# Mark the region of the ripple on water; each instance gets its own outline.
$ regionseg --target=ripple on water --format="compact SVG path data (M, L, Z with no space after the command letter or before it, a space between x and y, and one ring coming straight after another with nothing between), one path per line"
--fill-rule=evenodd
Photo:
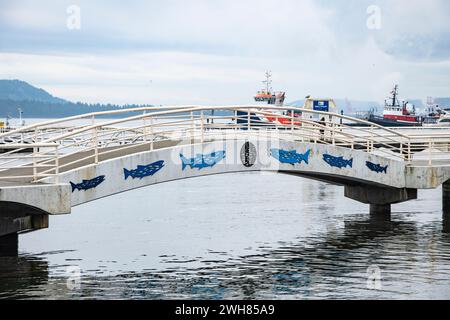
M344 198L340 187L283 175L246 174L217 176L162 184L107 198L75 208L71 216L51 218L50 229L21 236L21 255L17 258L0 258L0 298L111 299L336 299L416 299L425 298L450 299L450 223L443 224L439 206L440 190L423 192L418 200L395 206L391 221L371 219L367 213L368 207ZM69 288L70 275L66 271L69 266L78 266L81 272L80 287L74 290ZM377 267L381 281L378 291L368 287L368 267Z

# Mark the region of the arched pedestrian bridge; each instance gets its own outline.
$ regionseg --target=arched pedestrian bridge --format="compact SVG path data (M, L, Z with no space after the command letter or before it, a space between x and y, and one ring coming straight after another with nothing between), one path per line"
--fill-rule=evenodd
M183 106L179 107L151 107L93 113L38 123L0 134L0 242L0 251L17 251L17 234L48 227L48 214L69 214L72 207L104 197L153 184L206 175L254 171L270 171L310 178L345 186L345 196L370 205L371 214L388 213L392 204L417 198L417 190L436 188L444 184L444 207L449 201L447 182L450 178L450 128L420 128L400 129L386 128L361 120L336 114L291 107L229 106L206 107Z

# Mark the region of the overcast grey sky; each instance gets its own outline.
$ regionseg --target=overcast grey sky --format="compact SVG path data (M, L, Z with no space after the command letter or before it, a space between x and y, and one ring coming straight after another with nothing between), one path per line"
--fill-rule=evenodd
M289 100L299 99L309 94L315 96L381 101L395 82L399 84L402 96L423 99L427 96L450 96L450 0L277 0L188 0L173 1L49 0L0 0L0 78L24 80L43 88L60 97L75 101L125 103L182 104L210 104L249 103L260 85L265 69L273 71L274 89L285 89ZM380 10L380 29L367 28L367 20L374 21L373 11L366 13L370 5L376 5ZM80 29L69 29L67 23L73 27L74 11L67 10L72 4L80 8Z

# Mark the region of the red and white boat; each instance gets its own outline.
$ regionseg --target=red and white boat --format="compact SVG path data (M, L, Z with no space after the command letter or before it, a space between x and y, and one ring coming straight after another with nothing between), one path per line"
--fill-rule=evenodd
M391 96L385 100L385 104L382 117L371 114L368 119L370 121L383 126L390 126L394 127L403 126L422 126L422 121L420 116L416 115L416 111L414 105L409 109L410 105L407 101L403 101L401 105L398 98L398 85L395 85L394 89L391 92Z
M412 111L408 110L408 102L404 101L400 107L398 99L398 85L395 85L394 89L391 93L391 97L389 100L385 100L385 105L383 113L383 118L393 120L411 122L417 122L417 117L415 113L415 109L414 105Z
M258 91L254 98L255 102L262 103L265 105L274 105L278 107L283 107L286 96L285 92L274 92L271 86L272 82L271 78L271 74L268 70L265 74L266 79L262 82L265 86L262 90ZM265 120L271 123L283 125L300 125L300 121L292 121L292 114L288 112L284 112L276 110L269 110L265 109L260 111L273 114L273 116L269 115L264 115L264 120ZM300 118L301 114L299 113L293 113L294 118Z
M272 105L281 106L284 104L285 96L285 92L275 92L271 91L273 90L271 86L272 82L271 78L271 74L268 70L265 74L266 79L262 82L265 86L262 90L258 91L256 95L254 96L254 100L257 102L262 102L265 104Z
M298 126L303 124L304 120L313 121L318 121L325 116L318 113L304 111L306 112L303 113L297 110L291 110L287 107L283 108L283 110L260 108L255 107L250 116L250 120L253 126L269 126L273 125L277 126L281 125L288 126L294 125ZM263 82L265 86L262 90L258 91L254 97L255 102L264 106L271 105L278 107L283 107L286 96L285 92L274 92L271 87L271 72L266 72L265 76L266 78ZM333 99L316 99L306 96L303 109L310 110L335 113L337 109ZM236 123L243 125L248 124L248 115L247 111L237 111L238 118Z

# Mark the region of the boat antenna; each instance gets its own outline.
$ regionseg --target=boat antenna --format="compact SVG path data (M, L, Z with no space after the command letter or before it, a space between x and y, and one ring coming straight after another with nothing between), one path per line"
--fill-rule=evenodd
M392 92L392 106L396 106L397 104L398 90L398 86L397 83L394 87L394 90Z
M265 84L266 88L266 93L268 93L272 91L271 84L272 84L271 75L272 77L271 71L266 71L265 76L266 80L263 81L262 80L263 84Z

